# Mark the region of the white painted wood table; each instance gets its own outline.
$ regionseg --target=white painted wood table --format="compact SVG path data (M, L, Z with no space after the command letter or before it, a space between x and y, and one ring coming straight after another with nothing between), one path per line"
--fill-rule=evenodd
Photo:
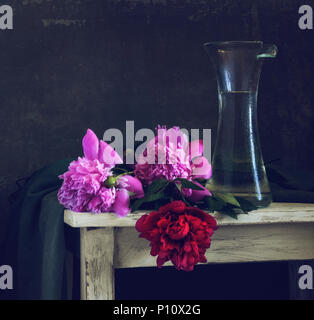
M238 221L228 216L217 213L213 214L217 220L219 227L212 239L212 244L206 255L209 263L221 263L288 260L303 260L314 259L314 204L284 203L273 203L270 207L251 212L247 215L239 215ZM148 240L140 238L134 227L137 219L147 212L143 211L131 214L124 218L119 218L110 213L99 214L77 213L66 210L64 216L65 223L75 228L80 228L81 238L81 299L97 299L110 300L115 298L114 289L114 268L123 268L156 266L156 257L150 256L150 249Z

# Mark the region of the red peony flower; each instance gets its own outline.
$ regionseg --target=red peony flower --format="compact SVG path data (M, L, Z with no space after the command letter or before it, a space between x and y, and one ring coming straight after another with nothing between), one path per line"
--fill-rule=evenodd
M206 249L210 247L211 242L210 238L218 227L216 221L212 216L196 207L187 207L183 201L174 201L163 206L156 212L152 212L143 216L137 221L136 226L137 231L141 233L140 237L147 239L151 243L151 256L157 256L157 265L160 269L164 263L170 260L178 270L192 271L197 263L207 261L205 255Z

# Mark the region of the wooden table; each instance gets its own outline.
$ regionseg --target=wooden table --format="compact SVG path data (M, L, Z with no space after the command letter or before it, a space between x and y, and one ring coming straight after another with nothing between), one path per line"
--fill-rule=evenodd
M314 259L314 204L280 203L273 203L270 207L251 212L247 215L242 214L236 220L228 216L217 213L213 214L218 222L219 228L213 237L212 244L206 255L209 263L220 263L287 260L301 260ZM149 242L138 237L138 233L134 227L137 219L147 212L142 211L131 214L124 218L119 218L110 213L99 214L77 213L66 210L64 216L65 223L75 228L80 228L81 238L81 299L100 299L109 300L115 298L114 289L114 268L123 268L156 266L156 257L150 256Z

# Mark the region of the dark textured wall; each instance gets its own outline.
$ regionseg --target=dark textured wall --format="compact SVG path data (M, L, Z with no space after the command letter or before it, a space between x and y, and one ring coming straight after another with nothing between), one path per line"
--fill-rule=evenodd
M94 129L100 137L107 128L124 128L126 120L135 120L137 128L154 128L157 124L178 125L188 128L213 128L215 134L218 112L215 74L202 47L203 42L218 40L261 40L279 45L279 53L276 59L265 62L262 72L259 97L259 126L265 161L280 157L297 165L311 167L313 159L314 119L313 60L314 30L301 31L298 27L298 7L305 3L314 5L314 1L278 0L259 0L163 1L45 0L6 0L5 4L12 4L14 12L14 31L0 31L0 44L1 74L0 81L1 99L0 146L1 150L0 167L0 242L3 237L8 215L8 195L15 190L15 181L30 174L35 170L58 159L81 154L81 139L87 127Z

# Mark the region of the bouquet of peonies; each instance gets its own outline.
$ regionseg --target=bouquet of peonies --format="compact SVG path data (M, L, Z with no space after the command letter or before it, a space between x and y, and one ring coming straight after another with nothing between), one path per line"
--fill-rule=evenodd
M84 157L80 157L69 165L68 171L59 177L64 181L58 193L59 202L68 209L77 212L105 213L112 212L121 217L126 216L129 212L144 208L153 211L141 217L136 224L136 228L141 237L151 242L151 256L157 256L157 266L161 267L164 263L170 260L178 270L192 271L196 263L206 262L205 254L206 249L210 247L211 237L217 228L216 220L208 213L201 209L224 212L234 217L239 213L245 213L256 208L242 199L226 194L213 194L206 188L206 184L212 173L212 168L208 161L203 155L203 144L201 140L195 140L190 143L188 138L177 126L170 129L158 126L158 136L148 142L143 152L139 155L136 165L131 167L124 164L118 153L107 143L98 139L94 132L88 129L82 141Z

